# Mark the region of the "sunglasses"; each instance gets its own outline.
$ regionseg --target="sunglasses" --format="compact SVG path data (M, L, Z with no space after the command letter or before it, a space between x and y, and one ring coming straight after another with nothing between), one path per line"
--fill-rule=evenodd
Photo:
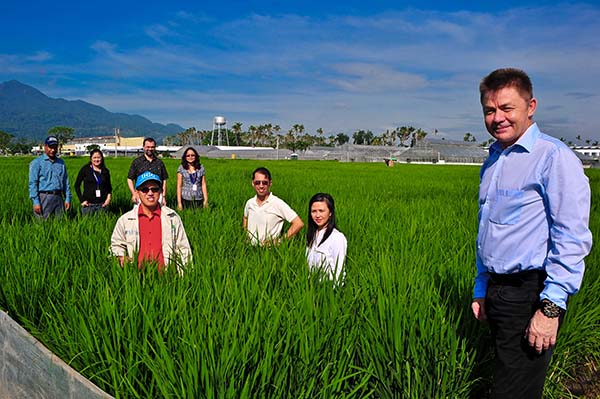
M196 155L194 154L186 154L186 158L194 157L195 159Z
M267 180L255 180L257 181L253 181L253 183L255 186L259 186L262 185L267 186L269 185L269 181Z
M143 187L139 189L138 190L145 194L149 192L150 191L154 192L152 193L157 193L161 191L161 188L159 187Z

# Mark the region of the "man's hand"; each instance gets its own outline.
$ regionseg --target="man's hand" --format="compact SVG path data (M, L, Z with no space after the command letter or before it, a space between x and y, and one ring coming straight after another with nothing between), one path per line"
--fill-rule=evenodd
M34 213L38 215L41 215L42 214L42 210L41 205L34 205L33 208Z
M539 310L537 310L531 319L528 327L526 331L525 336L528 341L529 345L535 349L537 353L541 353L543 350L547 350L556 345L556 341L559 324L559 318L548 318Z
M120 264L122 268L126 262L130 262L133 260L130 257L126 256L119 256L118 259Z
M70 208L70 203L68 202L66 202L64 203L65 211L68 211Z
M487 316L485 312L485 299L483 298L478 298L474 299L471 305L472 310L474 315L476 319L482 322L487 321Z
M132 203L137 204L138 202L138 197L137 193L133 192L135 193L132 193L132 195L131 199Z

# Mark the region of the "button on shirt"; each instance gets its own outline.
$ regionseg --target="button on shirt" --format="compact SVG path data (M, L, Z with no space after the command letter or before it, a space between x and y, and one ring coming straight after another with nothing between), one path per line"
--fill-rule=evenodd
M138 213L138 217L140 240L140 246L138 258L138 266L141 266L143 261L157 261L160 271L165 265L162 247L162 233L161 210L158 206L155 211L152 212L152 218L150 218L144 214L141 206L139 206Z
M258 205L256 196L248 200L245 206L244 215L248 221L247 228L249 238L253 244L259 244L269 240L278 238L281 233L285 219L290 222L297 217L296 212L286 203L271 192L269 196L261 205Z
M533 123L516 143L503 150L499 141L491 145L489 158L483 164L480 175L479 208L479 230L477 240L477 274L474 290L474 298L484 298L490 273L508 274L537 269L544 269L548 275L540 299L549 299L565 310L568 297L579 290L584 271L584 257L590 252L592 237L588 225L590 206L590 189L580 161L570 149L560 141L543 133Z
M65 202L71 203L71 194L66 167L62 159L56 157L53 162L45 153L32 161L29 167L29 195L33 202L33 206L40 205L39 193L42 191L62 191L65 196Z

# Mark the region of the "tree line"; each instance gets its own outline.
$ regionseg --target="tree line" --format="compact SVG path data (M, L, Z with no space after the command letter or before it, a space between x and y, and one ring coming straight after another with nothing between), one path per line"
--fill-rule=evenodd
M251 125L244 131L242 122L236 122L230 128L222 130L223 143L236 146L286 148L292 151L304 151L314 146L330 147L339 146L350 142L359 145L413 147L429 134L422 129L409 126L398 127L376 135L370 130L357 130L350 136L344 133L325 136L322 128L316 129L315 134L307 133L303 124L295 124L286 132L282 132L281 126L271 124ZM170 146L202 145L217 144L212 130L201 130L191 127L181 132L163 139L163 144ZM29 154L32 148L40 143L33 140L22 138L17 139L11 134L0 130L0 154ZM59 152L63 145L75 137L75 129L67 126L55 126L48 130L47 134L56 136L59 143ZM580 145L596 146L600 144L598 140L583 139L580 134L576 138L578 145L561 137L559 138L569 146ZM463 137L464 142L474 143L478 140L472 133L468 132ZM495 140L491 138L478 144L484 147L491 145ZM437 128L433 133L437 135Z
M266 147L275 147L286 148L292 151L303 151L314 146L321 146L330 147L342 145L350 142L361 145L400 146L413 146L427 136L427 131L410 126L404 126L385 131L378 135L369 130L356 130L351 137L345 133L341 133L325 136L323 129L318 127L313 135L308 133L303 124L295 124L286 132L282 132L281 126L271 124L251 125L244 131L242 122L236 122L229 128L222 130L222 143L237 146ZM163 142L166 145L180 146L191 145L205 145L216 144L215 133L211 130L197 130L194 126L175 135L166 137Z
M15 139L14 135L8 133L0 130L0 154L27 154L31 153L31 149L35 146L39 145L39 142L30 139L22 138ZM56 137L59 143L59 152L63 145L75 137L75 129L70 127L62 126L55 126L48 130L47 135L52 135Z

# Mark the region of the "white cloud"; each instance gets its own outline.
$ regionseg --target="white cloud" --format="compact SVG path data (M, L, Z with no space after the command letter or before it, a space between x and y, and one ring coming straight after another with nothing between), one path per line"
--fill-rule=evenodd
M398 90L417 89L426 86L427 82L423 77L416 74L404 73L384 65L361 63L335 64L332 69L336 72L335 76L325 80L344 90L359 92L379 92L393 90Z
M568 129L597 136L600 81L600 24L600 7L579 4L560 4L555 6L512 9L496 13L468 12L449 13L415 10L384 12L363 17L338 15L317 18L298 15L254 15L223 22L206 15L179 11L139 31L138 42L97 39L85 61L74 62L49 50L27 55L0 55L0 70L25 74L43 67L49 77L58 78L57 91L61 81L86 80L86 87L73 86L71 98L84 98L115 111L138 113L158 121L197 125L210 122L215 114L225 114L245 124L270 122L285 125L302 122L310 132L321 126L327 131L378 130L409 123L430 131L436 128L443 134L462 137L467 130L478 136L485 135L476 91L480 78L495 68L506 66L521 67L530 73L540 105L537 116L540 121L546 116L550 130Z
M53 58L52 54L46 51L39 51L34 54L24 57L28 61L37 62L41 62L50 60Z

